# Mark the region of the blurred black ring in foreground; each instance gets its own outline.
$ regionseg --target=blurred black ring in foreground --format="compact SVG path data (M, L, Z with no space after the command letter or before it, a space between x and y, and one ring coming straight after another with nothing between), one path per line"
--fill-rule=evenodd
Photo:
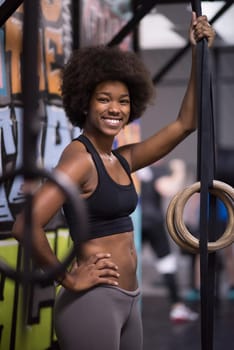
M65 174L59 171L55 171L51 173L43 169L34 169L26 172L24 168L21 168L11 173L6 174L0 178L0 184L12 179L16 176L23 175L30 179L46 178L58 186L66 196L67 201L70 205L70 209L74 218L74 224L70 227L71 237L77 237L77 240L73 241L73 246L68 254L58 266L44 270L45 271L36 270L25 273L24 271L15 270L1 260L0 261L0 270L8 277L16 281L21 282L26 280L29 282L49 282L56 278L60 274L65 271L67 266L72 262L77 253L77 244L81 241L86 239L88 235L87 215L85 206L82 200L78 189Z

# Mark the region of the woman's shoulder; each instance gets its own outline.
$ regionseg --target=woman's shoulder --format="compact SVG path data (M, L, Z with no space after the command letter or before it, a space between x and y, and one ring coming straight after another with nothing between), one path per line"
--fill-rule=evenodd
M85 160L86 156L88 159L89 154L86 149L83 143L82 143L77 140L73 140L66 146L62 153L61 158L63 160L73 160L75 161L77 159L81 160L81 159Z
M91 156L87 151L83 144L79 142L73 141L67 145L62 153L57 168L62 170L68 174L77 182L83 182L85 178L87 178L93 167L93 164Z

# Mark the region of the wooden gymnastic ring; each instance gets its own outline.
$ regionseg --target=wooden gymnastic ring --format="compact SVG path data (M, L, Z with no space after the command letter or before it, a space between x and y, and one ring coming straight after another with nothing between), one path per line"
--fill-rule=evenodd
M171 237L177 245L181 247L183 249L192 253L198 253L200 249L195 248L188 243L188 242L181 238L181 237L177 231L174 222L175 208L177 201L179 197L182 193L184 191L180 191L173 197L167 209L166 216L166 223L167 229Z
M234 193L234 189L230 186L220 181L214 180L213 183L213 188L209 191L221 199L225 205L228 211L228 216L229 220L225 231L221 237L217 241L213 242L208 242L208 251L210 252L218 250L226 247L234 242L234 210L233 205ZM176 202L174 218L174 223L176 230L187 243L192 247L199 250L199 240L190 233L187 229L184 223L182 218L185 205L187 201L195 192L199 192L200 186L200 181L183 190Z
M208 242L208 250L209 252L224 248L229 245L232 244L233 240L232 233L233 235L233 231L231 228L233 225L233 220L231 219L227 228L224 233L217 241L213 242ZM184 223L181 221L176 217L176 221L175 226L178 225L176 228L182 238L188 242L191 247L198 248L199 246L199 240L191 234L190 233L187 229ZM230 216L231 210L232 212L232 207L228 198L225 194L222 193L215 190L211 190L210 192L218 196L223 202L228 210ZM177 206L179 205L177 202Z
M228 210L229 218L229 222L225 231L223 235L215 242L208 242L208 251L212 251L223 248L231 244L233 240L233 207L232 202L230 205L230 200L221 190L216 188L211 190L211 192L218 196L222 200L226 206ZM188 190L186 189L182 195L182 199L181 201L181 197L178 199L176 209L177 212L175 216L175 225L179 233L181 234L182 238L186 240L189 244L195 248L198 248L199 244L198 239L191 235L188 231L183 222L178 215L180 215L180 209L183 213L183 206L185 205L186 199L185 197L190 198L188 197L193 194L190 188ZM223 187L221 183L221 188L221 189L226 191L230 190L230 186L228 189L225 183ZM187 192L187 196L185 196L183 201L183 195ZM231 193L232 194L233 189L231 187ZM181 204L180 202L184 202L180 208ZM193 192L196 192L195 188ZM219 182L218 186L220 185ZM197 186L192 185L195 187Z
M174 196L169 205L167 210L166 217L166 222L169 233L174 241L183 249L185 249L193 253L199 252L199 241L192 235L188 232L189 240L187 240L187 235L183 235L184 231L187 231L185 224L181 233L175 225L175 208L177 207L179 199L187 189L185 189ZM233 199L233 188L226 184L215 180L215 187L221 185L222 192L216 189L212 189L211 191L214 191L225 204L228 209L231 220L233 219L233 203L230 204L230 198L227 198L227 194L230 195L231 193L231 199ZM234 239L234 230L232 229L233 236L230 240L230 230L226 230L222 237L218 241L218 248L216 242L209 242L209 251L211 251L223 248L226 246L231 244ZM192 192L199 192L200 184L201 183L197 183L192 186L194 190L194 186L198 188ZM229 222L230 225L233 229L233 224ZM191 192L188 197L192 195ZM224 189L225 193L222 193ZM183 213L183 207L182 210Z

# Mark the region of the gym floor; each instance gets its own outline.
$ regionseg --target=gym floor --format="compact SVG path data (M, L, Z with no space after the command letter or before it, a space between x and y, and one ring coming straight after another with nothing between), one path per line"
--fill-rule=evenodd
M143 323L144 333L144 350L201 350L201 340L200 320L183 324L172 324L168 318L169 308L168 299L161 296L144 296L142 302ZM214 323L213 349L218 350L225 349L230 350L234 349L234 301L225 301L223 300L215 312Z
M142 303L142 308L144 335L144 350L207 350L201 348L201 327L200 318L196 321L183 324L173 324L169 319L170 304L167 295L167 291L164 286L159 275L153 265L152 254L147 247L143 249L142 260L142 290L143 294ZM214 325L213 348L215 350L225 349L230 350L234 349L234 300L228 300L226 297L226 291L225 276L222 276L221 281L219 301L215 306L214 311ZM189 290L189 257L180 256L178 270L178 281L180 288L181 295L185 298L186 294ZM200 301L188 301L187 305L200 314Z

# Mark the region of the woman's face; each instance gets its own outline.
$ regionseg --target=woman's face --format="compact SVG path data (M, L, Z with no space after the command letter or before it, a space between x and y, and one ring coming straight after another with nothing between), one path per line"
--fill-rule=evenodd
M123 83L119 81L106 81L97 85L91 97L89 109L88 114L85 125L85 129L88 128L89 130L93 128L98 130L106 134L114 136L118 134L121 129L125 126L129 119L130 111L130 99L129 92L127 86Z

